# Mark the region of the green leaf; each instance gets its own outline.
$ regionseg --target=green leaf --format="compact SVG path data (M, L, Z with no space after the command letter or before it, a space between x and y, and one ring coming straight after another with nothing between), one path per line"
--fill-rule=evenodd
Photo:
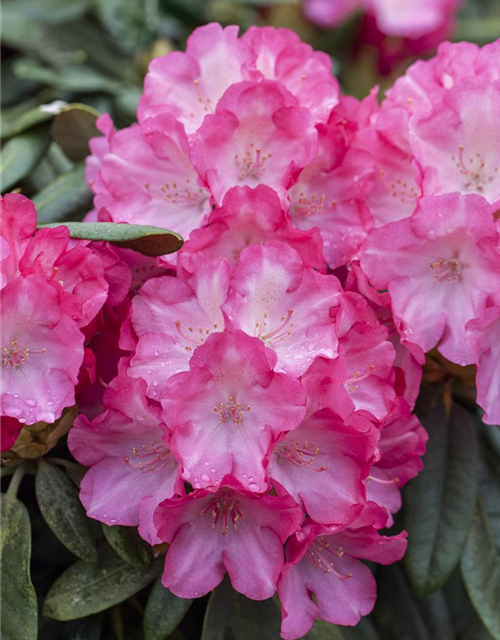
M1 600L2 605L1 626L1 634L2 640L36 640L37 634L37 604L36 595L30 577L31 531L30 519L26 507L13 496L1 495L1 514L0 547L2 581Z
M4 110L1 116L1 133L2 139L13 137L42 122L53 119L53 114L38 106L19 112L19 108L15 107L8 110Z
M153 226L110 223L89 223L69 222L64 224L70 231L71 237L77 239L85 239L95 241L106 241L120 247L134 250L148 256L155 257L179 251L184 241L180 235L172 231ZM61 226L57 223L38 225L44 227L54 227Z
M160 576L155 582L148 598L143 623L145 640L163 640L176 629L184 617L193 601L189 599L178 598L162 585Z
M77 557L90 562L97 562L96 542L91 529L90 524L79 498L78 489L62 470L53 465L42 462L36 475L35 489L39 508L45 520L58 539Z
M105 537L109 544L122 559L129 564L139 569L143 569L149 566L153 558L152 548L140 537L135 527L109 526L102 524L102 529Z
M61 175L40 191L33 197L33 201L37 210L37 218L39 223L51 221L62 220L74 214L78 211L84 208L90 208L92 200L92 195L85 181L85 165L82 163L76 165L69 171Z
M455 404L447 415L444 406L439 406L426 416L423 423L430 435L424 460L424 468L420 475L410 482L405 492L405 527L408 531L408 548L405 558L405 564L412 584L420 595L426 595L435 591L444 583L458 563L471 524L477 492L479 472L479 454L474 424L466 410Z
M124 51L133 52L150 44L153 40L157 29L158 19L158 0L129 0L125 3L121 0L95 0L95 6L99 17L106 29L113 35L116 42Z
M461 570L466 589L473 605L482 622L489 632L496 640L500 640L500 559L496 547L488 517L484 509L481 499L478 499L468 538L464 550L461 562Z
M122 560L111 548L106 546L99 555L99 559L97 564L79 561L72 565L57 579L48 592L44 605L43 614L48 617L63 621L72 620L103 611L125 600L147 586L156 576L160 570L164 560L160 557L146 570L138 570Z
M38 163L48 148L50 141L49 129L43 124L32 129L28 132L13 138L8 141L4 146L1 157L0 170L2 191L4 192L17 185L25 176L31 172Z
M90 154L89 140L94 137L101 135L95 124L98 113L93 109L84 105L74 106L64 109L60 113L55 116L52 126L52 134L54 139L60 146L68 158L74 162L78 162L86 158Z

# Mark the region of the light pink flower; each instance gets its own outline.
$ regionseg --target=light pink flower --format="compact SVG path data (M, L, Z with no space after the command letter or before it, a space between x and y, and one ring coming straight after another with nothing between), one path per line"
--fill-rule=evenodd
M90 144L94 155L87 160L87 180L95 195L94 204L98 211L100 220L152 225L170 229L187 237L192 229L200 227L210 209L208 199L210 194L198 184L198 176L190 161L188 141L182 125L171 115L167 113L116 132L107 113L98 120L98 125L107 138L106 148L101 138L93 138Z
M191 159L203 182L219 205L230 187L246 185L252 187L262 184L271 186L285 202L287 191L296 173L315 157L317 150L317 134L312 116L308 110L300 106L296 98L279 82L266 80L258 83L249 81L233 84L226 92L217 105L215 113L206 117L194 138L191 150Z
M322 27L335 27L349 17L348 16L361 6L362 0L304 0L304 11L306 16L309 20Z
M161 397L164 419L172 434L171 447L182 463L182 476L196 488L217 486L226 474L233 474L246 488L259 493L267 488L267 482L264 467L264 459L272 442L282 434L298 427L305 414L305 393L299 381L293 375L274 372L277 356L258 339L236 330L231 333L214 333L207 338L204 344L196 349L190 361L190 371L179 373L169 379Z
M183 484L179 479L179 467L170 452L167 437L160 425L160 411L156 408L148 406L145 395L146 382L132 378L118 377L109 386L104 395L105 412L90 421L82 414L76 419L68 438L69 447L74 457L81 463L90 467L81 483L80 498L90 517L110 525L139 526L139 532L151 544L159 543L152 519L154 510L160 502L184 491Z
M338 305L342 289L338 280L332 275L323 275L304 265L298 253L283 242L269 242L265 244L250 246L243 250L233 276L230 296L223 308L232 326L260 339L267 346L276 352L278 359L276 370L283 371L299 376L303 374L318 355L332 358L337 355L337 338L330 309Z
M34 205L28 198L20 194L8 194L0 197L0 218L2 223L0 227L1 255L1 284L2 288L19 275L19 263L30 241L36 230L37 217Z
M282 208L279 198L275 191L264 185L259 185L255 189L235 187L229 190L224 198L222 207L214 210L208 220L208 225L204 228L193 231L179 254L181 263L189 261L190 257L202 251L211 256L222 256L235 266L242 250L249 245L274 240L286 242L298 252L306 265L319 270L325 270L323 258L322 241L319 229L315 228L305 231L294 228L289 217Z
M477 402L485 412L483 419L487 424L500 424L500 306L494 306L484 310L480 317L469 321L466 326L466 341L473 358L478 367L476 379L477 393Z
M183 498L167 500L157 508L154 518L160 538L170 544L166 557L162 583L177 596L185 598L201 597L216 587L222 580L227 570L234 589L254 600L263 600L271 597L276 591L276 584L284 563L283 543L296 530L301 519L301 511L289 495L270 496L258 496L248 491L233 477L225 475L219 488L196 490Z
M417 39L440 30L451 22L455 12L457 11L461 0L406 0L406 2L399 2L399 0L364 0L368 11L375 15L378 29L386 35L395 37Z
M486 306L488 299L500 291L500 255L497 248L499 238L493 218L491 206L481 196L470 194L465 196L456 193L447 195L422 198L416 211L411 218L392 223L373 232L366 242L366 248L361 258L361 266L376 289L389 289L394 316L404 323L400 329L403 336L428 351L437 345L440 352L448 359L461 365L470 364L473 360L465 344L465 324L478 316Z
M18 277L1 291L2 299L2 382L1 411L3 415L15 418L21 423L31 424L41 421L52 423L60 416L63 408L73 405L75 400L74 388L78 381L78 372L83 359L83 335L73 320L62 311L62 291L59 286L34 275Z
M357 624L361 617L372 611L376 597L376 583L371 571L359 559L369 560L382 564L390 564L401 559L406 549L406 531L394 537L381 536L377 531L386 525L387 513L373 503L367 503L364 509L351 523L341 527L329 527L308 521L296 535L291 538L287 546L287 561L278 585L278 593L282 606L282 618L281 635L286 640L294 640L306 634L312 626L316 617L334 624L353 626Z
M327 524L343 524L352 518L352 512L361 507L365 501L366 493L363 481L367 478L374 460L378 435L378 431L369 421L357 416L345 423L337 418L329 409L325 409L304 420L301 425L278 441L270 454L267 472L270 478L278 481L288 491L307 514L317 522Z

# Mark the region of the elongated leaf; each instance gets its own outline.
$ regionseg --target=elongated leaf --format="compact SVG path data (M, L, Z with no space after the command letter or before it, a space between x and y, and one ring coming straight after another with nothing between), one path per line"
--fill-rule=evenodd
M46 151L49 145L50 137L48 128L42 124L23 134L9 140L5 145L2 151L0 168L1 178L1 186L3 192L18 184L38 163Z
M17 135L38 124L52 119L53 115L37 106L19 113L16 107L2 114L1 119L2 129L1 133L2 139L8 138Z
M119 0L95 0L96 9L101 20L105 27L114 37L117 44L126 51L133 52L141 47L145 47L153 40L158 19L158 0L128 0L126 4Z
M74 162L79 162L90 154L89 141L92 137L100 136L100 133L95 124L98 113L92 108L82 105L77 106L73 105L72 107L63 109L60 113L55 116L52 126L52 134L54 139L60 146L68 158Z
M461 565L462 574L466 588L472 603L477 613L487 630L496 640L500 640L500 559L496 547L489 521L481 500L479 498L476 508L462 558Z
M164 559L159 558L146 570L138 570L122 560L110 547L105 547L100 554L97 564L78 561L67 569L50 588L45 601L43 611L45 616L63 621L76 619L106 610L110 607L125 600L147 586L156 576L160 570Z
M96 542L93 536L89 521L79 498L78 489L62 470L53 465L42 463L37 473L35 486L37 499L40 510L45 520L58 539L76 556L89 562L97 562Z
M145 640L163 640L176 629L182 620L192 603L192 600L188 599L179 598L174 595L161 584L161 577L159 577L154 584L149 596L146 607L144 618L144 632Z
M153 226L109 223L89 223L69 222L64 224L70 231L72 238L99 241L107 241L117 246L135 250L145 255L155 257L178 251L182 246L183 240L180 235L172 231ZM56 223L39 225L43 227L56 227L61 225Z
M77 165L68 172L63 174L39 192L33 197L33 201L37 210L38 220L40 222L61 220L70 216L85 206L90 207L92 200L92 195L85 181L85 165L82 163Z
M408 550L405 557L406 568L414 588L421 595L432 593L444 583L459 561L471 523L477 491L479 471L479 452L474 425L468 413L460 406L454 405L448 417L443 406L437 407L423 421L430 435L422 473L409 484L405 493L405 527L408 531Z
M0 546L2 581L1 600L2 605L1 626L1 634L2 640L35 640L37 636L37 600L30 576L31 534L31 527L27 509L21 502L12 496L1 495L1 515Z
M149 566L153 558L152 547L142 540L138 534L136 528L131 527L113 526L109 526L102 524L102 530L109 544L122 559L129 564L139 569L143 569Z

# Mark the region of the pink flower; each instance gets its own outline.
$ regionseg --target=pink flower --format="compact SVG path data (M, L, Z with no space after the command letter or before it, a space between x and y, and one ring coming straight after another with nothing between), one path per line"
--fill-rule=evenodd
M218 488L197 490L183 498L166 500L157 508L154 518L160 538L170 544L166 557L163 584L177 596L185 598L201 597L216 587L222 580L227 570L234 588L251 599L260 600L269 598L275 593L276 585L284 563L283 543L297 528L301 518L300 510L290 495L258 496L248 491L233 477L225 475Z
M190 161L188 141L182 125L167 113L144 121L139 125L135 124L128 128L114 132L109 115L103 114L97 124L108 139L105 149L101 138L93 138L90 144L94 154L87 160L87 180L95 195L94 203L99 213L99 219L164 227L187 236L191 230L200 227L210 209L208 192L198 184L198 176Z
M341 292L340 284L335 276L321 274L305 266L298 253L283 242L269 242L265 244L250 246L243 250L233 276L230 296L223 308L232 326L260 339L268 347L276 352L278 359L276 370L288 372L298 376L302 375L318 355L332 358L337 355L337 338L330 310L338 305Z
M483 196L492 204L500 200L500 137L496 125L500 108L500 83L490 83L484 78L465 78L460 80L443 96L443 100L428 112L416 114L410 119L410 140L414 155L422 171L422 190L425 195L437 195L457 190L463 194L476 193Z
M191 256L202 251L208 255L217 257L222 256L235 266L242 250L249 245L274 240L286 242L298 252L306 265L324 271L322 241L319 229L315 228L305 231L294 229L289 217L282 208L278 194L266 185L259 185L255 189L235 187L227 192L221 208L216 208L209 217L207 227L193 231L179 254L181 265L189 261Z
M305 414L305 393L300 383L294 376L273 371L277 356L258 339L236 330L231 333L214 333L207 338L204 344L196 349L190 361L190 371L179 373L169 379L161 400L166 424L172 432L171 447L182 463L182 476L196 488L217 486L226 474L232 474L247 488L256 492L265 490L267 483L264 467L264 459L272 442L282 434L298 426Z
M327 121L331 111L339 101L339 85L332 73L332 61L329 55L312 49L310 45L302 42L296 33L288 29L268 27L259 27L251 26L242 37L242 42L249 44L256 58L253 65L267 80L278 80L298 99L300 106L307 108L316 122L323 122Z
M477 392L477 402L485 412L483 419L487 424L500 424L500 405L499 401L500 379L500 305L485 309L479 317L468 322L466 326L466 341L475 363L478 365L476 380Z
M9 450L15 443L23 427L23 424L14 418L3 415L0 419L0 434L1 438L0 449L0 453Z
M376 289L389 289L394 316L404 323L400 329L403 336L428 351L437 345L440 352L451 361L464 365L473 361L465 344L465 325L469 320L477 317L485 307L488 299L500 290L500 255L497 249L499 240L490 205L481 196L470 194L465 196L456 193L447 195L422 198L416 211L411 218L392 223L373 232L366 242L366 247L361 259L361 266Z
M401 559L406 549L406 531L394 537L381 536L377 531L386 524L387 514L374 503L367 503L362 512L349 524L339 527L329 527L308 521L296 535L291 538L287 546L287 561L278 585L278 593L282 606L282 618L281 635L286 640L295 640L308 632L317 617L330 623L353 626L357 624L361 617L372 611L376 597L376 583L371 571L358 559L364 559L383 564L390 564Z
M252 79L261 74L248 74L243 70L253 61L254 56L247 43L238 39L238 26L229 26L224 29L218 24L212 23L196 29L188 39L185 53L176 51L155 59L151 63L145 80L144 91L139 103L138 116L140 122L150 117L165 113L171 114L181 122L189 135L196 131L207 114L212 113L227 88L245 79Z
M160 425L160 413L158 409L148 406L145 395L146 382L132 378L118 377L109 386L104 395L104 404L106 411L91 421L81 414L75 421L68 438L70 450L77 460L90 468L81 482L80 498L90 517L110 525L139 526L139 532L151 544L159 543L152 519L154 510L161 501L183 492L183 484L179 479L179 467L170 453L168 439Z
M315 226L320 228L324 244L324 258L331 268L337 268L349 261L360 246L372 225L371 217L363 202L373 186L374 179L373 162L369 154L361 149L350 148L350 139L346 132L346 120L333 114L327 125L317 125L319 148L317 157L301 171L296 184L289 190L290 204L290 214L295 225L301 229L310 229Z
M360 7L362 0L304 0L304 11L306 16L309 20L322 27L335 27L349 17L348 16Z
M83 335L73 320L62 311L62 292L60 287L35 275L29 275L24 278L18 277L1 291L2 301L2 383L1 410L2 414L16 419L21 423L31 424L41 421L52 423L60 416L63 408L75 404L74 388L78 381L78 372L83 359Z
M19 263L31 238L36 230L37 215L33 203L27 198L20 194L8 194L0 197L0 218L2 222L0 227L2 288L19 275Z
M246 185L252 187L262 184L270 186L285 200L287 190L293 180L295 173L310 162L317 153L317 134L312 116L308 110L300 107L297 99L278 82L266 80L259 82L240 82L231 86L218 103L214 114L208 115L194 137L191 153L192 162L201 177L203 183L211 192L219 206L230 187Z
M403 3L392 0L365 0L368 10L375 15L378 27L381 32L389 36L417 39L440 30L445 26L450 26L451 21L460 4L460 0L408 0Z
M191 264L195 274L185 280L169 276L158 277L146 282L132 302L133 310L131 321L138 341L126 372L128 376L144 378L148 384L147 396L158 400L168 380L172 375L189 369L189 360L198 346L204 343L208 336L224 329L224 321L221 306L226 300L229 283L230 267L224 259L210 258L201 253L193 257Z
M343 524L352 518L352 513L365 502L365 488L363 482L368 475L374 460L378 432L368 420L358 417L347 423L342 422L329 409L325 409L304 420L301 425L277 442L269 458L268 471L269 477L280 482L309 516L317 522L327 524Z

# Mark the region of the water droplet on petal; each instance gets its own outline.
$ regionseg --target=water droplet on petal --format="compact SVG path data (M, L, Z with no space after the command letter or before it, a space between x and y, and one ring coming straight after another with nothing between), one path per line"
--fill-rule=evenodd
M260 485L254 482L253 482L249 484L248 487L251 491L258 492L260 491Z
M201 476L201 480L205 482L209 482L210 481L210 477L206 474L202 474Z
M154 354L157 358L159 356L159 352L160 351L156 350L155 349Z
M204 465L208 467L209 466L209 462L207 460L206 462L205 460Z

